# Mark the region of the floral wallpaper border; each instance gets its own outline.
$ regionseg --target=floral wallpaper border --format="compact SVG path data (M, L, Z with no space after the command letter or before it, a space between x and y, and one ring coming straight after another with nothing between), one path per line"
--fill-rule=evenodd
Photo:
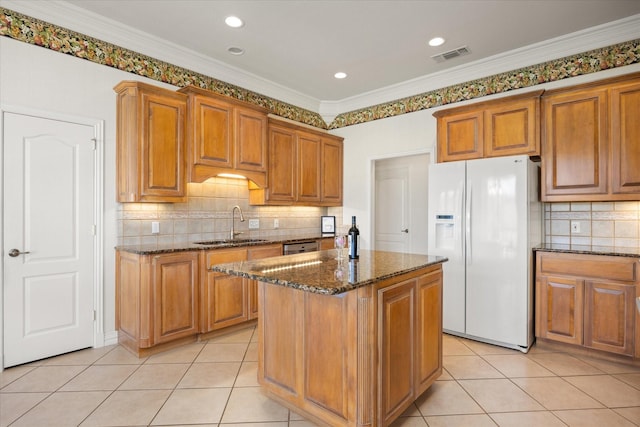
M159 81L181 87L192 85L264 107L275 115L323 129L335 129L435 107L550 82L633 64L640 62L640 39L634 40L535 65L463 83L338 115L328 126L319 114L248 90L184 68L161 61L138 53L4 8L0 8L0 35L39 46Z
M527 87L633 64L640 62L640 39L634 40L531 66L463 83L385 103L338 115L328 128L335 129L421 110Z

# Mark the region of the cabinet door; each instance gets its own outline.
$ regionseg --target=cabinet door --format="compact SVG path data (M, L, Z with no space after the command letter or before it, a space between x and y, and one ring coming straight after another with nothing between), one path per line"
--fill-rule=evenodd
M271 245L252 248L248 249L248 260L253 260L279 256L282 256L282 245ZM258 282L255 280L248 280L248 300L249 320L254 319L258 317L259 308L258 305Z
M572 344L582 345L583 339L584 281L572 278L550 277L543 276L538 278L540 305L538 324L538 333L540 337Z
M438 162L474 159L483 157L483 139L484 135L483 116L483 110L440 116L437 120L437 136Z
M387 425L389 420L393 419L407 404L415 399L414 395L416 374L415 369L415 334L416 280L410 280L379 290L378 294L379 336L379 360L381 372L380 384L381 402L380 400L381 425Z
M192 163L198 165L228 168L233 167L232 120L232 110L230 105L205 96L194 96L192 102L191 123L193 135L191 143Z
M525 154L530 155L540 155L539 110L540 101L538 96L534 98L511 101L506 101L495 106L486 108L484 112L484 153L485 157L505 156Z
M429 387L434 379L438 377L442 371L442 271L437 271L419 278L417 284L417 299L416 356L416 382L417 388L415 395L419 395Z
M298 132L297 157L298 169L297 196L297 200L301 202L320 202L320 168L321 146L321 140L320 136L314 134L303 132Z
M561 93L543 98L544 122L544 154L541 167L544 182L541 196L543 201L570 200L588 200L600 198L608 193L608 126L607 91L603 89L599 90L590 89L567 93ZM576 196L571 198L565 196Z
M204 267L206 276L203 284L202 325L202 332L208 332L247 321L249 318L247 301L248 297L247 281L241 277L208 271L209 266L224 263L242 261L247 259L247 249L232 249L230 250L213 250L206 253Z
M267 170L267 118L266 114L243 108L235 108L235 129L236 151L235 168L241 170L264 172Z
M125 82L119 84L115 89L118 93L117 104L117 179L118 202L180 202L186 200L186 147L185 143L186 99L184 95L136 82Z
M271 127L269 130L269 164L268 179L267 200L293 203L296 197L297 161L297 155L296 146L297 138L294 130L277 127Z
M343 145L342 141L325 138L323 138L321 147L322 151L321 156L321 200L323 205L339 206L342 205L343 152Z
M159 255L154 257L152 263L153 278L152 282L153 290L153 320L154 344L159 344L198 333L198 292L197 288L198 278L198 254L194 252L182 252L168 255Z
M640 83L637 79L634 83L615 87L611 89L611 133L612 155L612 193L617 194L640 193Z
M585 306L584 345L593 348L610 352L632 355L634 351L635 292L635 286L593 281L586 281L585 286Z

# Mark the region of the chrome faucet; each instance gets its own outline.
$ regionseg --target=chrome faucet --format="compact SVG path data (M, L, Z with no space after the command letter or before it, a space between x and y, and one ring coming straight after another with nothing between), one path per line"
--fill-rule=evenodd
M234 228L235 222L235 212L236 208L239 212L240 216L240 221L243 222L245 221L241 208L237 205L232 208L232 220L230 234L230 239L235 239L236 235L241 234L243 233L241 232L235 232L235 226Z

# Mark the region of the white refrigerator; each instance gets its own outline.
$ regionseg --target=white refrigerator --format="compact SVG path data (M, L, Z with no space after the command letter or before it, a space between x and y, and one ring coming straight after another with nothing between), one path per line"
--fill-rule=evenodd
M533 247L542 242L542 204L538 201L539 167L526 156L511 156L434 164L429 168L428 241L429 254L445 256L450 260L443 265L443 329L448 333L527 352L533 341Z

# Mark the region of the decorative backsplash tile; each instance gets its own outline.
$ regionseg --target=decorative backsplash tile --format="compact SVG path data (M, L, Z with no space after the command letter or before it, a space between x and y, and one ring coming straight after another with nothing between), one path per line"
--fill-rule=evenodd
M290 206L251 206L248 202L249 194L245 180L218 178L212 178L202 183L188 183L188 199L186 203L127 203L119 205L118 218L118 245L170 243L181 243L202 240L228 239L231 225L231 211L234 205L240 206L246 219L241 223L236 212L235 230L243 233L242 238L264 238L309 235L316 235L320 233L320 217L327 214L327 210L338 219L342 217L341 208L333 208ZM249 219L259 219L259 229L248 230ZM152 234L152 222L158 222L160 233ZM279 228L274 228L274 219L279 220Z
M149 78L181 87L188 85L193 85L264 107L276 115L323 129L335 129L467 100L587 74L640 62L640 39L629 41L567 57L471 81L338 115L331 124L327 124L318 113L303 109L196 72L146 56L136 52L62 28L52 24L0 7L0 36L4 36Z
M636 248L640 247L640 202L636 201L629 202L585 202L563 203L545 203L545 242L578 245L605 246ZM572 231L572 222L578 222L579 231Z

